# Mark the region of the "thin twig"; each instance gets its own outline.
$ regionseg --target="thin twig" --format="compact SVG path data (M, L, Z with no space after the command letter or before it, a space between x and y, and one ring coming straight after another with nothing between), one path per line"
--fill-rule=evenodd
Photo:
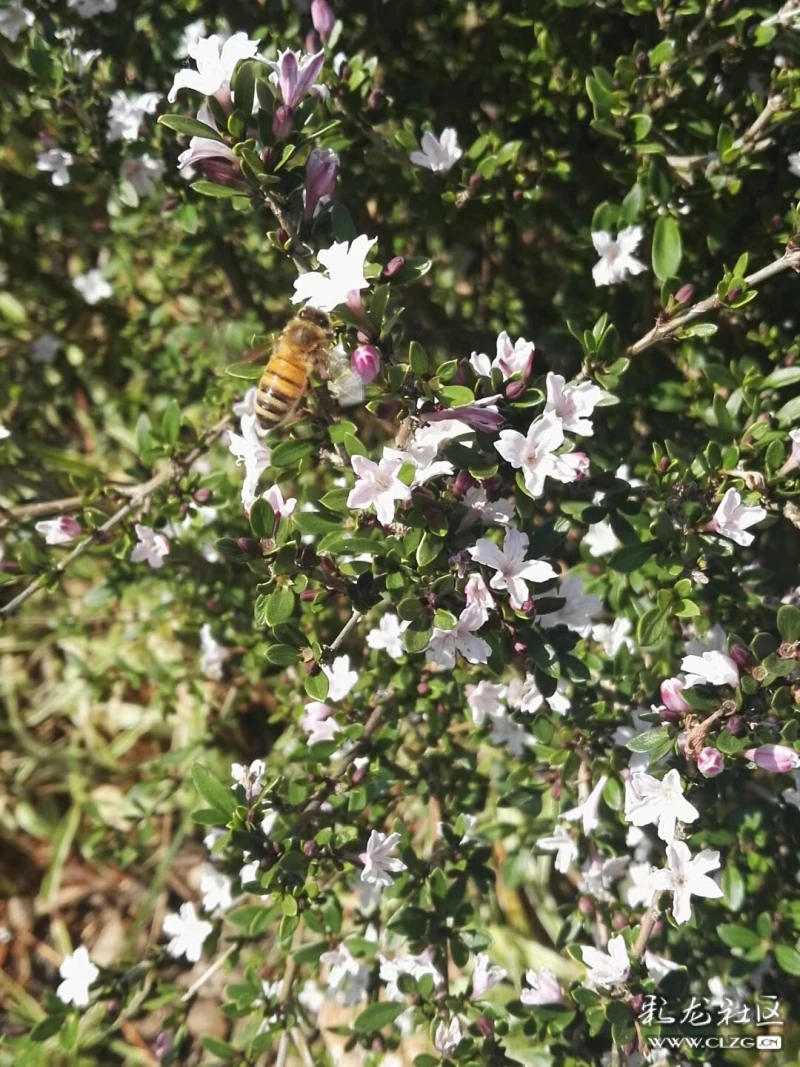
M654 927L659 915L659 904L661 893L655 892L650 905L642 920L640 932L634 945L630 953L631 958L636 961L640 961L646 950L649 939L653 932Z
M266 203L281 228L287 234L290 244L289 254L299 274L310 272L312 268L310 251L300 238L297 229L289 219L278 200L271 193L265 192L264 197Z
M232 421L232 415L226 415L201 437L197 445L183 459L171 461L165 469L134 490L127 504L120 508L104 523L76 545L69 553L53 570L42 573L19 594L0 609L0 616L9 616L52 579L63 574L73 562L99 541L103 535L115 528L131 514L140 509L148 498L173 479L180 476L216 442Z
M341 631L328 648L329 653L335 652L343 643L351 631L359 624L363 617L363 613L354 610L350 618Z
M630 358L673 335L689 323L712 311L719 310L727 305L715 294L697 303L681 314L663 323L659 323L638 341L627 348L625 355ZM800 248L787 252L785 256L743 279L748 289L755 288L761 283L789 269L800 270Z
M763 109L748 129L731 144L730 148L739 151L762 151L772 143L768 138L759 141L761 135L770 123L774 115L784 107L784 100L779 94L768 98ZM712 173L722 163L722 155L716 151L697 155L668 155L664 157L668 165L679 171L687 171L701 165L708 165L708 173Z
M181 997L181 1003L187 1003L195 994L224 964L237 949L238 945L234 943L220 956L210 966L187 990L185 994Z

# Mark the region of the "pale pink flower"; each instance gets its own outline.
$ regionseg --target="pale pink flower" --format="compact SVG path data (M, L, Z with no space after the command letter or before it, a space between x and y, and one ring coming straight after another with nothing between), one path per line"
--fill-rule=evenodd
M458 1017L454 1015L448 1024L443 1020L438 1023L434 1036L434 1047L443 1055L448 1057L452 1055L463 1038L463 1029Z
M726 492L714 515L709 528L724 536L741 546L748 546L754 542L754 535L746 532L748 528L762 521L767 515L767 510L760 506L750 507L743 505L740 493L734 488L730 488Z
M692 914L691 896L695 895L713 899L723 898L723 892L716 882L708 876L708 872L719 869L719 851L705 849L692 858L688 847L683 841L673 841L667 845L668 868L652 872L651 883L655 891L669 891L673 893L673 916L677 924L681 925L690 919Z
M556 611L537 617L537 621L545 630L560 625L565 625L585 638L591 634L593 626L592 616L602 610L604 604L596 595L584 593L583 584L580 578L574 574L567 574L562 580L558 589L548 595L565 599L565 604Z
M557 978L553 971L548 968L542 968L538 973L534 970L528 970L525 974L525 980L529 985L520 992L520 1002L529 1007L565 1003L565 997Z
M261 498L270 504L275 515L280 518L289 518L295 511L297 504L297 498L292 498L284 499L281 488L277 485L273 485L261 494Z
M279 52L277 61L268 61L274 72L269 79L279 86L284 106L293 111L308 93L323 97L327 95L327 88L315 84L324 65L325 55L323 49L314 54L306 54L289 50Z
M235 789L238 784L243 788L246 800L250 803L259 795L263 787L263 777L265 770L265 765L262 760L258 759L251 762L249 766L241 765L235 762L231 767L231 776L234 783L230 788Z
M165 558L169 553L170 549L169 541L163 534L155 532L153 529L137 523L134 528L138 539L138 543L131 552L130 561L136 563L145 561L154 569L159 569L163 567Z
M585 984L590 988L602 987L607 988L623 983L627 980L630 970L630 961L624 939L621 934L609 939L606 952L592 947L581 947L583 961L589 969Z
M502 548L487 538L480 538L474 547L467 550L475 562L488 566L496 571L488 583L492 589L508 590L512 607L520 609L529 598L528 582L540 584L559 577L550 564L539 560L525 560L529 542L528 536L513 528L509 528L506 532Z
M303 191L304 214L307 219L314 218L325 203L329 201L335 189L340 167L340 159L332 149L313 148L307 161Z
M400 840L400 835L396 833L386 834L373 830L370 835L365 851L359 857L365 866L361 874L361 881L382 886L390 886L393 882L393 874L407 869L405 864L398 858L391 856Z
M643 229L638 226L630 226L620 231L616 239L608 232L602 231L591 233L592 241L600 259L593 269L592 274L596 287L614 284L624 281L629 275L636 275L646 270L646 266L633 255L643 238Z
M525 749L534 745L534 740L524 727L506 715L491 715L491 729L489 739L492 744L506 746L514 756L519 757L524 753Z
M683 658L681 665L681 669L686 672L685 690L699 684L738 686L739 676L738 668L734 660L724 652L710 651L700 655L690 655Z
M487 354L473 352L470 358L470 363L478 375L489 377L494 369L500 369L504 382L517 373L525 380L532 371L535 348L534 343L520 337L513 344L506 330L498 335L496 342L496 356L491 360Z
M549 372L546 379L547 400L544 411L553 413L561 420L564 431L586 436L593 436L593 425L590 418L595 408L604 395L603 390L593 382L584 381L579 384L567 384L564 378L560 375Z
M700 773L707 777L715 777L724 771L724 759L721 753L716 749L707 745L699 753L697 759L697 766Z
M556 477L560 480L565 480L557 473L556 450L563 444L564 436L562 423L555 414L549 413L532 423L525 437L516 430L504 430L499 433L500 440L494 446L500 455L511 464L513 468L522 470L526 488L531 497L538 497L543 494L546 476Z
M479 608L484 617L484 621L488 620L489 612L496 608L495 602L481 574L477 572L468 579L464 592L466 600L466 606Z
M431 132L425 132L421 139L421 151L413 151L409 157L412 163L438 173L447 173L462 156L462 151L458 144L457 133L454 128L446 127L439 138Z
M491 988L504 980L508 974L505 969L492 963L489 957L484 953L479 953L475 957L472 979L472 993L469 1000L474 1001L483 997Z
M58 545L68 543L81 534L81 526L73 516L61 516L55 519L39 521L35 526L35 530L44 536L47 545Z
M316 725L327 718L334 713L334 709L325 703L314 701L306 704L304 708L304 714L300 721L301 728L308 733L312 732Z
M681 694L684 688L683 682L677 676L666 680L661 683L660 692L661 699L664 705L668 710L680 713L690 710L690 706Z
M435 627L426 650L427 660L447 669L452 669L455 665L456 652L460 652L469 663L486 663L491 650L487 642L474 634L486 622L485 613L480 606L475 605L464 609L452 630L445 630Z
M758 747L746 750L743 755L762 769L772 773L787 773L800 767L800 754L795 749L782 745L765 744Z
M472 720L475 725L483 725L487 716L499 715L503 713L506 690L506 686L483 680L476 685L469 683L466 687L467 702L472 715Z

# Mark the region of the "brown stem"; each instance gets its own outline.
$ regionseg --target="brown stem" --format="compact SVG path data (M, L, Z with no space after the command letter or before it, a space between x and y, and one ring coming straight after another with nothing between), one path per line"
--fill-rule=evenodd
M654 927L659 915L659 904L661 893L657 891L653 897L650 905L642 920L640 932L629 956L636 962L641 960L646 950L649 939L653 932Z

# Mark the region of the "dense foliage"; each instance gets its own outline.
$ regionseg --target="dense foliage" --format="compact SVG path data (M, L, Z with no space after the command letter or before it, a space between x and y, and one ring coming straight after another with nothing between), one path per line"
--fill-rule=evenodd
M519 0L505 3L217 0L0 0L0 318L0 614L3 791L0 795L0 1065L200 1064L533 1065L796 1062L800 989L800 685L800 394L797 217L800 6L682 0ZM293 414L268 433L256 391L273 342L303 306L331 313L333 336ZM708 1038L706 1045L651 1047L665 1036Z

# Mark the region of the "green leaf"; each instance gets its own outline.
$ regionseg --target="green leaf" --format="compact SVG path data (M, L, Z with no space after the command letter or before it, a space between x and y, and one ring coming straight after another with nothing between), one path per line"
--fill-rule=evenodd
M800 366L793 366L778 368L765 377L760 387L780 388L792 385L800 382Z
M274 467L280 468L294 465L313 453L315 448L313 443L306 441L286 441L273 448L270 463Z
M30 1033L30 1039L35 1042L44 1042L55 1034L58 1033L65 1021L65 1015L53 1015L44 1019L35 1026Z
M203 179L191 183L190 188L195 191L201 194L212 198L225 199L242 196L242 190L238 188L234 188Z
M295 512L293 519L296 526L303 534L322 536L341 531L341 520L328 519L317 513L311 512Z
M252 531L257 538L272 538L276 523L275 513L268 501L259 497L253 504L250 511L250 523Z
M795 947L784 945L776 945L774 949L774 953L776 961L782 970L791 975L796 976L800 976L800 954Z
M357 237L358 232L349 211L341 203L335 202L331 210L330 215L335 242L351 242Z
M270 627L274 627L288 621L293 616L296 599L295 595L291 588L281 587L269 594L264 608L265 620Z
M305 675L304 687L307 694L314 700L323 702L326 698L328 694L329 682L327 675L321 669L317 673Z
M650 754L655 750L662 749L666 742L670 748L673 740L669 727L661 726L633 737L626 745L629 751Z
M201 1037L201 1043L205 1050L209 1052L213 1055L227 1062L236 1059L240 1058L238 1051L233 1046L226 1042L211 1036L206 1035Z
M662 281L668 278L677 276L682 257L682 247L680 231L677 221L671 216L660 216L656 222L653 239L652 252L652 263L654 272L657 278Z
M645 647L655 645L663 638L667 631L667 613L659 607L645 611L638 621L637 628L637 637L639 644Z
M371 1004L354 1020L353 1029L358 1033L366 1034L375 1032L392 1023L401 1014L406 1010L405 1000L399 1003L390 1001Z
M428 371L429 367L429 360L422 346L417 341L412 341L409 346L409 363L413 372L419 376L425 375Z
M264 369L264 365L258 362L239 362L227 366L225 369L225 374L231 377L243 380L252 381L260 379Z
M725 869L722 880L722 886L726 901L732 911L739 911L745 899L745 887L743 878L737 867L732 864L728 864Z
M608 560L608 564L611 569L621 573L630 573L641 568L660 547L660 543L656 541L629 544L615 551Z
M212 127L191 117L175 114L161 115L157 120L159 124L171 129L176 132L191 137L198 137L223 143L223 137Z
M180 407L174 398L169 401L163 415L161 426L161 435L164 440L171 445L176 445L178 438L180 429L181 417Z
M777 622L778 630L783 641L793 643L800 640L800 608L792 605L783 605L778 609L777 618Z
M299 653L297 649L289 645L283 644L276 644L266 648L264 653L265 659L269 662L279 666L288 666L296 664L299 660Z
M220 822L227 822L235 810L236 806L236 800L233 792L230 788L226 788L222 783L209 773L205 767L198 763L193 763L191 770L193 783L197 791L210 807L220 814Z
M776 416L781 425L788 425L792 426L800 421L800 396L797 396L784 405L777 411Z

